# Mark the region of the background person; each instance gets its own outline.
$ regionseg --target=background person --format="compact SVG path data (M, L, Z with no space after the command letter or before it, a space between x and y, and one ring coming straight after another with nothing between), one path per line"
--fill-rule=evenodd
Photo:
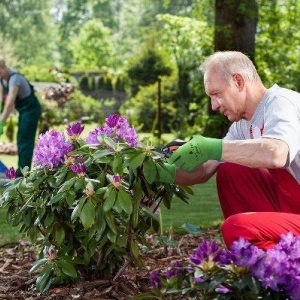
M4 59L0 57L0 95L1 107L3 107L2 113L0 115L0 135L3 134L6 121L10 114L16 109L19 115L18 122L17 142L18 154L18 167L17 172L18 176L22 176L21 169L26 166L31 167L32 158L36 133L41 112L41 106L34 92L33 87L24 76L16 72L15 70L8 68Z
M280 235L289 232L300 236L300 94L294 91L282 88L275 84L269 90L264 86L251 60L244 54L235 51L215 52L200 67L204 74L205 91L210 98L212 109L223 114L233 123L224 139L206 138L200 135L195 136L171 155L167 165L168 172L162 172L162 179L170 182L174 181L181 185L191 185L205 182L216 173L218 195L225 220L221 228L225 243L229 246L241 236L261 248L266 249L273 247L280 239Z

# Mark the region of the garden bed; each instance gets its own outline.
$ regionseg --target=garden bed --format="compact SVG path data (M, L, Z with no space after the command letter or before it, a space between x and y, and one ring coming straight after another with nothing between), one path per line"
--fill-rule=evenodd
M183 258L187 258L190 254L194 252L200 242L204 239L215 239L219 234L219 227L205 230L205 234L198 236L194 236L190 234L182 235L175 235L171 240L175 242L173 247L165 247L157 241L157 236L151 234L147 237L151 245L151 250L141 249L142 257L145 267L135 268L129 265L124 270L115 280L105 280L98 278L93 278L92 274L89 278L80 278L74 283L63 286L56 286L51 288L46 295L41 295L35 288L35 282L37 274L30 275L29 271L33 263L36 259L36 254L34 250L30 249L30 245L23 241L17 244L4 245L0 250L0 299L45 299L49 300L68 299L114 299L118 300L125 299L129 299L134 295L149 291L150 287L150 273L155 270L164 269L174 262Z

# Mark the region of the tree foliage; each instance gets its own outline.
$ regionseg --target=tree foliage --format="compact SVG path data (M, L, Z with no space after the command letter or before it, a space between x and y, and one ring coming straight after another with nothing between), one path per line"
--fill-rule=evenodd
M148 50L167 53L167 59L177 73L177 84L172 85L177 116L167 120L178 123L182 120L185 130L202 132L208 122L212 124L204 134L212 135L214 131L221 132L214 123L213 118L223 126L217 115L207 115L204 109L210 107L204 92L202 76L197 69L204 58L215 50L239 50L248 54L255 62L264 82L268 87L275 83L300 91L298 59L299 55L299 1L294 0L272 1L258 0L245 1L229 0L187 0L183 1L169 0L52 0L21 0L3 0L0 4L0 24L1 28L0 43L1 55L5 56L12 66L22 66L32 64L61 66L69 68L98 69L104 66L111 67L112 71L123 76L131 63L138 60L146 60L142 55L149 55L143 49L147 44ZM127 82L133 82L141 70L137 70L136 74L128 73ZM153 64L153 69L146 68L149 75L155 73L157 66ZM152 82L151 75L144 80Z
M112 61L111 52L112 54L112 46L109 39L110 32L109 28L105 27L100 20L93 19L86 22L82 27L77 37L73 41L71 48L73 52L74 58L74 65L80 68L99 69L110 66Z
M22 64L38 64L43 65L53 59L54 53L54 42L55 30L52 25L49 2L46 0L25 0L21 1L13 0L3 0L0 4L0 25L3 42L3 44L8 43L13 45L10 55L16 57Z

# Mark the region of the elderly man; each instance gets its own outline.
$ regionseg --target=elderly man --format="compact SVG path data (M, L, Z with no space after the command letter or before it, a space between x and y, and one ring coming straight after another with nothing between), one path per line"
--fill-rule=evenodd
M41 106L34 92L33 88L26 78L12 69L8 68L4 59L0 57L0 100L1 104L0 125L0 135L2 135L4 131L4 127L7 119L15 108L19 113L18 126L17 139L18 155L19 159L17 172L18 176L22 176L21 169L26 166L31 167L36 131L41 113Z
M225 219L222 228L222 232L224 240L228 246L239 237L243 237L252 243L263 249L268 249L274 246L280 239L281 234L291 232L300 236L300 93L274 85L268 90L263 84L251 60L244 54L235 51L215 52L199 67L203 71L206 94L210 97L212 109L223 114L233 123L224 139L218 139L206 138L200 135L195 136L171 155L166 165L168 172L160 172L162 181L175 182L182 185L190 185L205 182L216 173L217 186L220 203Z

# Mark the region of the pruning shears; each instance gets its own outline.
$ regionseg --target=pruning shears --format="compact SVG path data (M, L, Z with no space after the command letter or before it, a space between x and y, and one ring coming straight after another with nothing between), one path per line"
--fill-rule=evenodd
M185 144L187 142L179 139L177 139L169 143L163 147L162 148L158 148L154 149L156 152L162 153L165 157L169 158L173 153L175 151L181 146Z

